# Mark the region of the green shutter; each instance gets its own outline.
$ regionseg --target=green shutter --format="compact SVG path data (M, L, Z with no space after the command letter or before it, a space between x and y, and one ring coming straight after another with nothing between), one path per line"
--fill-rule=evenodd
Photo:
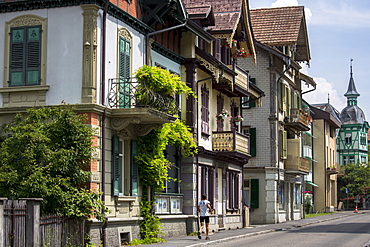
M26 42L25 31L26 33L25 27L21 28L12 28L11 30L10 51L10 73L9 80L10 78L9 85L12 86L16 86L23 85L25 76L24 70L25 64L25 40Z
M118 196L120 192L120 160L119 153L120 155L119 144L119 137L117 136L112 136L112 174L113 194L114 196Z
M250 187L251 193L251 200L250 207L256 209L254 208L259 208L259 179L251 179L251 189Z
M256 137L256 128L251 128L249 129L250 139L250 154L252 157L256 157L256 140L257 142Z
M255 107L256 107L256 103L257 99L253 97L250 97L251 102L250 100L249 105L250 108Z
M39 84L40 80L40 75L41 55L40 57L41 51L41 27L30 27L28 28L27 39L27 64L26 68L27 74L27 79L26 84L29 85L35 85Z
M256 78L249 78L249 81L254 84L256 85Z
M41 52L41 26L30 26L28 27L21 27L11 28L10 39L10 67L9 86L36 85L40 83Z
M138 171L138 165L136 161L136 157L138 154L137 140L132 140L131 143L131 154L132 159L131 172L131 195L134 196L138 196L138 178L139 180Z
M287 159L287 131L281 131L280 139L281 149L281 159Z
M130 42L124 38L120 37L119 50L119 71L120 83L119 96L120 108L130 108L130 104L131 100L130 95L130 86L129 79L131 75L130 72Z

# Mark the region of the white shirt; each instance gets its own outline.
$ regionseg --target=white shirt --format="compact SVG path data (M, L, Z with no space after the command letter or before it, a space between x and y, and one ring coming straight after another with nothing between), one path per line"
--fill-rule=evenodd
M204 217L205 216L210 216L209 211L208 205L210 204L210 201L206 200L201 200L198 205L200 209L200 216Z

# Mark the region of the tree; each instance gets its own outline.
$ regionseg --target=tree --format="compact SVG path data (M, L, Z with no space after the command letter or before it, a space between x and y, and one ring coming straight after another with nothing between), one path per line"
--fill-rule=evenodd
M58 214L76 218L82 217L86 218L92 215L99 219L104 219L101 210L104 205L100 198L99 193L85 189L82 185L88 181L90 174L86 169L91 160L94 149L92 142L93 130L84 124L84 116L75 114L71 106L61 106L63 107L29 109L25 115L17 114L12 123L3 127L4 133L0 145L0 196L16 199L21 198L42 198L41 209L41 214Z
M345 172L343 176L344 177L339 178L341 186L340 191L344 192L347 187L349 193L348 194L349 197L353 197L359 194L363 194L367 189L370 185L370 167L369 165L353 164L349 164L345 166L344 165Z

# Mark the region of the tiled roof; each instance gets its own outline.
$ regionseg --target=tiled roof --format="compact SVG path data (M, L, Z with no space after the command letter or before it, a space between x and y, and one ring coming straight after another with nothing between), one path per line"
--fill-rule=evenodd
M264 44L271 45L281 45L292 44L297 43L302 22L304 15L304 6L295 6L293 7L270 8L258 9L250 10L250 14L253 32L256 40Z
M208 28L212 31L225 30L233 30L236 26L240 16L242 4L242 0L218 0L220 1L212 0L182 0L188 12L191 12L191 14L202 14L193 12L197 7L208 6L212 6L215 17L215 25Z

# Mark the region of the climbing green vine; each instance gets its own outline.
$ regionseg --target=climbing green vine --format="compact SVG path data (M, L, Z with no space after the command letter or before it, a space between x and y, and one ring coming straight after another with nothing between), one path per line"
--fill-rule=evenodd
M182 156L187 157L193 156L197 151L197 147L190 129L181 121L178 119L171 123L164 123L161 129L152 130L149 134L138 138L138 154L135 158L139 168L139 180L142 187L142 199L140 203L141 215L143 219L140 224L140 231L141 239L132 241L131 245L144 244L148 244L165 241L157 236L161 234L161 223L157 215L154 214L155 193L162 191L165 187L165 182L169 179L168 174L168 169L171 164L165 157L164 152L168 146L173 145L182 148ZM161 96L166 107L159 106L155 109L171 114L176 114L178 111L175 100L175 95L195 96L194 92L179 77L162 68L144 65L136 71L135 76L140 83L135 96L142 106L147 105L157 98L153 98L153 92Z
M162 191L165 187L165 182L169 179L168 174L168 170L170 163L165 157L164 152L169 145L174 145L182 148L182 155L186 157L193 156L197 151L197 147L190 130L183 122L178 119L175 122L163 124L163 127L159 130L152 130L149 134L138 139L138 143L139 155L135 158L139 166L139 173L140 183L143 187L141 206L141 215L144 219L140 225L140 230L141 238L146 244L161 241L163 240L157 237L157 235L161 234L161 226L159 218L154 213L155 193Z

